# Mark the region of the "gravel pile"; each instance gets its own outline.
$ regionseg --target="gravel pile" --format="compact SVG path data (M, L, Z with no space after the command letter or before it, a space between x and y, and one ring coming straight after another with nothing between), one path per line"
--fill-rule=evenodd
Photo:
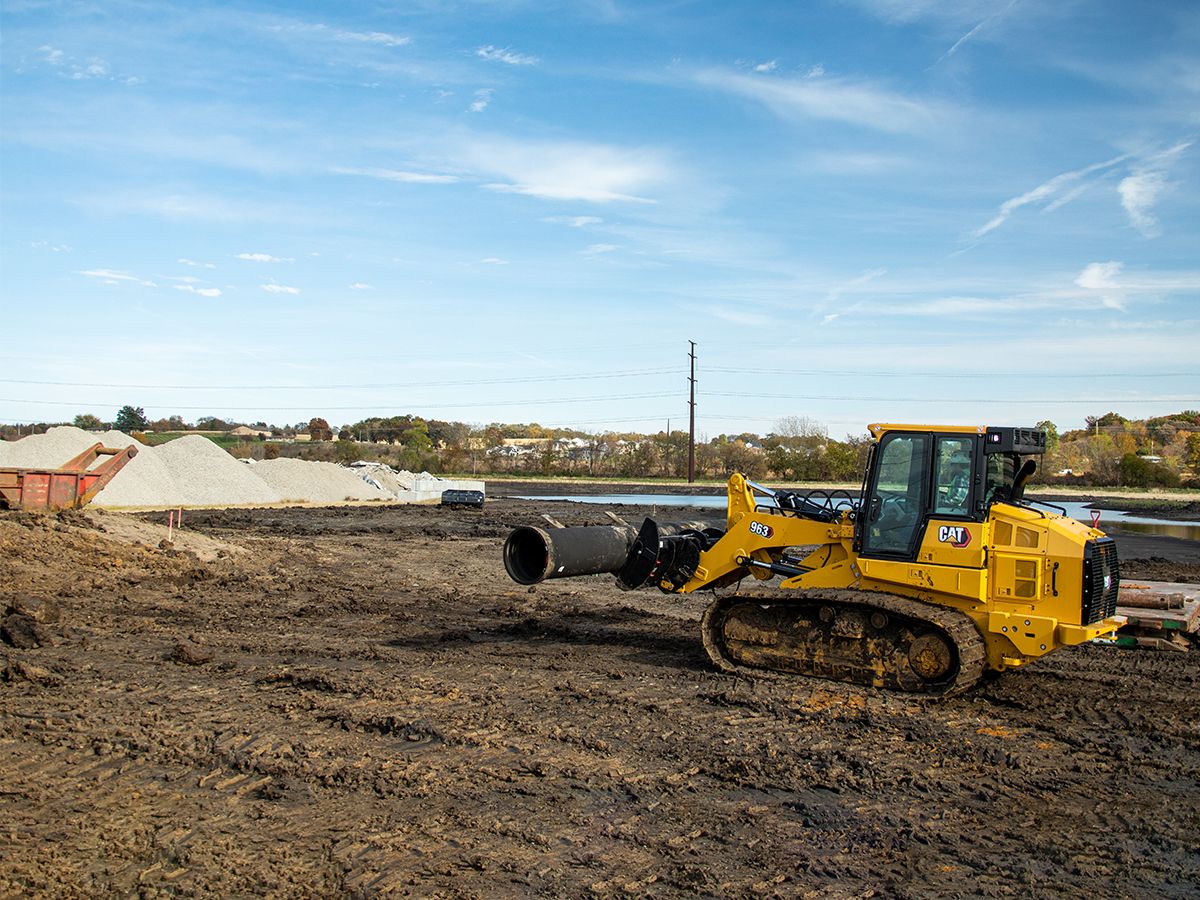
M413 484L413 477L411 473L404 471L398 472L385 464L366 462L357 462L350 465L355 474L368 484L394 496L403 496L405 492L412 490Z
M185 505L239 505L280 503L283 498L278 491L258 477L251 468L244 465L212 441L199 435L188 435L151 449L172 473L181 492L181 499L175 502Z
M32 435L15 442L0 441L0 467L57 468L98 442L115 449L136 444L138 452L97 496L92 505L107 507L237 506L293 502L336 503L348 500L370 501L436 502L444 489L466 485L482 491L483 483L445 481L425 473L398 472L383 464L363 464L352 469L331 463L278 459L245 465L207 438L192 434L156 447L143 446L122 432L91 433L71 426L58 426L38 435Z
M280 458L256 463L248 470L273 488L285 503L290 501L322 503L349 500L396 500L397 493L368 482L352 470L333 463L304 461L295 459Z

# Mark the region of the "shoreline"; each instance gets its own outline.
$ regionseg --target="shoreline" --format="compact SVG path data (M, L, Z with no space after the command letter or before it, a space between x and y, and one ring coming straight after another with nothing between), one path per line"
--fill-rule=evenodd
M553 495L661 494L677 496L724 496L725 483L709 482L690 484L673 481L656 482L641 480L615 481L609 480L507 479L485 479L486 495L502 497ZM1171 494L1161 491L1136 493L1122 488L1098 488L1065 490L1048 487L1029 491L1030 499L1048 502L1084 502L1088 507L1115 512L1138 513L1173 521L1200 521L1200 491L1181 491ZM859 490L859 484L816 485L809 483L784 483L770 486L809 492L847 492L854 496Z

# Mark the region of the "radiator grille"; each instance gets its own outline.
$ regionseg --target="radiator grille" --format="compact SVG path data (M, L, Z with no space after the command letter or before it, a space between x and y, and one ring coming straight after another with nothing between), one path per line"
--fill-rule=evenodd
M1106 537L1088 541L1084 550L1082 596L1082 624L1092 624L1115 614L1119 587L1119 564L1115 540Z

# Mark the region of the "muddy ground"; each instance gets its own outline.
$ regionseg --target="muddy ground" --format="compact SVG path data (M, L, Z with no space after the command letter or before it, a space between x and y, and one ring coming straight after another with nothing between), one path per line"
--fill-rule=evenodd
M1164 653L1087 646L1065 650L950 701L930 701L801 679L748 680L715 673L697 640L703 599L616 591L606 575L521 589L505 577L498 550L509 528L548 510L567 525L603 522L598 507L496 500L480 511L414 507L189 512L173 547L159 547L166 515L0 513L0 600L23 611L4 620L9 641L0 650L0 895L190 895L530 897L701 896L753 897L1196 896L1200 875L1200 652ZM1157 563L1126 563L1126 573L1143 577L1196 577L1200 569L1166 550Z

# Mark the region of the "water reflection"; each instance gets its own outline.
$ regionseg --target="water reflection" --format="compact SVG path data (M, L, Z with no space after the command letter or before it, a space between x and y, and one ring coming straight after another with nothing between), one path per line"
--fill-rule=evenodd
M694 506L709 509L725 509L726 497L721 495L631 494L613 493L592 495L527 495L516 498L537 501L563 501L609 505L622 504L646 506ZM1101 510L1099 528L1132 533L1176 537L1188 540L1200 541L1200 522L1165 520L1112 510ZM1051 505L1066 510L1068 516L1090 525L1093 511L1083 502L1064 502Z

